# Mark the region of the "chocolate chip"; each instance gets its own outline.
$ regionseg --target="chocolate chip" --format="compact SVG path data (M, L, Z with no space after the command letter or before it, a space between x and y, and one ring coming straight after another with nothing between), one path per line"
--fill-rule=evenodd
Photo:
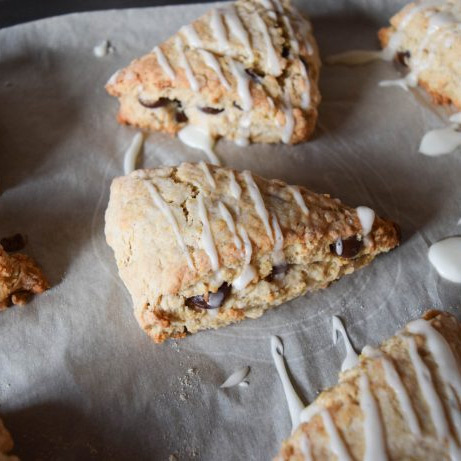
M207 114L215 115L220 113L224 111L224 109L222 108L204 107L199 107L199 110Z
M340 257L348 259L354 258L359 253L363 246L363 242L360 240L358 240L356 236L354 236L344 240L339 239L333 244L330 245L330 251Z
M238 104L234 101L233 104L233 106L239 110L243 111L243 108Z
M173 101L169 99L164 97L160 97L159 99L155 101L151 101L138 97L138 100L141 105L147 108L152 108L150 109L163 107L173 102Z
M262 78L264 78L265 74L264 73L253 68L246 68L245 71L255 83L260 83Z
M411 56L411 55L410 51L407 51L403 52L399 52L396 54L396 58L398 62L402 65L406 67L408 67L408 60Z
M185 123L188 121L188 117L186 115L183 111L176 111L175 118L176 122L179 123Z
M0 239L0 244L6 252L14 252L22 250L25 246L26 244L26 238L21 234L18 233L12 236Z
M277 265L273 266L272 271L265 279L266 281L271 282L274 280L280 280L283 278L287 271L289 266L285 263L284 263Z
M282 50L281 54L283 58L287 58L289 55L289 47L285 46L282 49Z
M224 282L219 288L216 293L208 293L208 303L205 299L203 295L194 296L186 299L185 303L188 308L193 309L215 309L221 307L231 290L231 285Z

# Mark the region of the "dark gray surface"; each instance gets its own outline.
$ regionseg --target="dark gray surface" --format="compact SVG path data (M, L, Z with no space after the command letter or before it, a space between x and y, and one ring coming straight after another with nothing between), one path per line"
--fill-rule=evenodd
M174 4L180 4L197 3L193 1L179 0L82 0L73 2L61 0L0 0L0 28L48 17L75 12L91 11L122 8L130 8L156 6ZM201 0L201 4L212 0Z

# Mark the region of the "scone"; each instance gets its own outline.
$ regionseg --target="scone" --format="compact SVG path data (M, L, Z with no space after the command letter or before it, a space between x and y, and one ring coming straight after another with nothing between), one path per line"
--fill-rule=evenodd
M0 461L18 461L17 457L8 454L13 448L13 441L9 433L3 424L2 420L0 418Z
M423 319L411 322L398 334L382 344L381 349L364 348L358 366L341 374L339 384L323 393L301 413L301 423L289 439L284 442L276 461L297 461L306 460L321 461L338 460L459 461L461 457L461 325L453 315L430 310Z
M41 293L49 288L49 284L42 271L30 257L24 254L16 253L8 254L0 244L0 312L12 304L19 305L25 304L31 295Z
M435 102L442 104L452 104L461 110L461 2L457 0L421 1L408 4L390 20L392 26L379 30L379 36L382 46L387 48L389 52L394 53L401 63L409 67L409 73L404 82L411 86L421 85L430 93Z
M212 10L189 25L183 27L173 36L144 56L135 60L127 67L115 73L106 86L107 91L120 100L119 122L151 131L161 131L174 134L188 125L200 128L213 138L224 137L243 145L252 142L274 143L278 142L297 143L308 139L315 127L320 96L317 85L320 63L318 52L310 23L285 0L240 0Z
M136 316L142 328L157 342L210 328L218 328L247 318L258 318L266 310L310 291L325 287L331 282L367 264L379 253L388 251L399 244L398 228L392 223L374 216L373 211L365 207L351 208L328 196L311 192L303 187L289 186L278 180L266 180L247 171L241 172L205 164L184 163L179 166L137 171L113 181L107 210L105 231L108 244L113 248L120 275L132 296Z

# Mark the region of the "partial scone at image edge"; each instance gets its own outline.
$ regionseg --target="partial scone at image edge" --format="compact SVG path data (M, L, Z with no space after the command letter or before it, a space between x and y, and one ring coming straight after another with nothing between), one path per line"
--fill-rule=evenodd
M399 229L394 223L375 216L373 211L365 207L351 208L325 194L316 194L303 187L290 186L282 181L264 179L247 171L242 172L210 165L184 163L178 166L136 171L127 176L113 179L107 212L105 231L107 241L114 251L119 273L132 297L136 318L141 326L156 343L169 338L176 338L205 329L222 327L246 318L258 318L268 309L311 291L327 287L331 282L368 264L380 253L387 252L399 244Z
M261 0L239 1L210 11L192 23L183 27L173 36L144 56L135 60L127 67L115 73L106 85L108 93L118 98L120 103L118 121L148 131L160 131L175 134L187 126L193 126L205 131L212 138L223 137L243 146L250 142L271 143L283 142L293 144L308 140L315 128L320 94L318 88L320 60L311 25L288 1L273 1L274 8L269 10Z

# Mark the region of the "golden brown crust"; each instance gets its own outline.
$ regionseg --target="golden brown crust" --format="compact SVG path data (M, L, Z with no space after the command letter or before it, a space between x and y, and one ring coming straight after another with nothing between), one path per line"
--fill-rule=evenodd
M452 104L461 110L461 61L459 57L461 53L461 37L455 28L446 28L442 27L430 36L428 30L431 23L431 17L439 13L453 19L458 26L461 24L461 8L458 2L446 1L436 5L429 5L414 14L406 27L398 32L402 38L397 49L397 53L410 53L410 57L406 60L410 69L414 68L415 57L420 61L427 61L424 66L419 65L418 84L429 93L434 103L446 105ZM396 33L399 26L402 22L422 2L415 2L407 5L390 20L391 26L379 30L378 37L383 48L387 46L392 36ZM423 43L427 44L422 51L421 47Z
M219 19L225 26L228 48L222 49L213 32L213 21L217 19L211 11L191 24L200 40L200 50L197 44L191 43L183 28L175 35L159 46L175 75L174 79L167 75L154 51L132 62L129 66L113 75L106 86L108 92L121 102L117 121L149 131L160 131L175 134L188 123L202 126L206 124L212 137L224 137L232 140L270 143L283 141L295 144L308 139L315 127L320 96L317 86L320 66L320 60L310 24L287 2L282 2L283 14L277 9L268 11L259 0L239 0L231 6L218 10ZM231 31L227 14L233 11L237 14L238 19L246 30L251 44L251 51ZM239 80L231 62L241 66L241 72L248 82L253 107L245 111L245 102L239 89ZM177 45L178 38L182 41L184 53L200 89L193 90ZM267 30L276 56L278 69L270 66L269 49L257 19L258 15ZM203 49L212 54L225 79L230 86L226 87L216 70L210 67L203 56ZM286 112L289 106L293 107L294 130L284 134L284 127L290 123ZM170 102L159 107L146 107L165 98ZM203 113L201 109L210 107L221 112L210 114Z
M383 343L379 350L395 368L409 396L421 428L422 433L419 437L412 433L405 418L405 414L398 401L394 390L386 378L382 363L382 356L361 356L358 366L340 375L339 384L332 388L321 393L314 403L320 407L328 410L351 456L355 459L363 459L365 442L363 432L363 413L359 405L360 400L358 380L365 373L368 377L372 394L378 403L380 418L383 422L387 455L390 460L427 461L440 461L449 459L449 443L438 440L436 430L430 416L430 411L419 386L404 336L398 334ZM321 417L315 416L308 422L302 423L290 438L284 442L276 461L293 461L304 460L303 447L303 439L308 438L313 460L335 460ZM451 350L457 364L461 369L461 323L452 315L438 311L429 311L423 317L436 330L441 334ZM419 355L429 369L437 391L444 404L449 409L448 398L444 391L444 385L438 367L427 345L425 337L418 334L411 334L407 328L402 332L415 338ZM456 438L454 430L452 435Z
M6 308L12 304L17 305L24 305L32 294L36 294L41 293L49 288L49 284L41 270L33 260L29 256L22 254L7 254L0 245L0 311Z
M295 200L292 190L282 181L252 176L259 189L270 219L275 215L283 235L282 260L287 266L284 277L280 280L271 279L275 265L274 245L252 199L245 174L225 168L207 165L215 183L214 188L210 185L200 165L186 163L179 166L140 171L114 180L106 216L106 239L114 250L119 272L133 298L136 317L141 325L157 342L170 336L207 328L217 328L242 319L259 317L267 309L287 301L308 291L325 287L334 280L367 264L378 254L394 248L399 242L398 230L393 223L376 217L371 233L364 240L357 211L326 195L316 194L302 187L299 190L310 212L306 215ZM193 309L186 306L186 301L195 296L208 297L208 293L216 293L224 281L231 286L244 269L245 246L238 248L234 236L222 215L220 202L227 208L236 226L242 226L248 234L252 251L251 262L256 275L246 288L237 291L232 288L223 305L211 315L206 309ZM206 208L210 227L219 260L218 274L213 270L211 261L202 243L202 222L197 208L200 196ZM152 184L167 204L174 217L187 252L182 251L172 226L152 200L146 183ZM337 256L330 248L339 239L357 239L359 251L352 259ZM232 175L241 188L241 195L238 199L232 194L231 181ZM186 254L190 255L194 268L189 267Z

